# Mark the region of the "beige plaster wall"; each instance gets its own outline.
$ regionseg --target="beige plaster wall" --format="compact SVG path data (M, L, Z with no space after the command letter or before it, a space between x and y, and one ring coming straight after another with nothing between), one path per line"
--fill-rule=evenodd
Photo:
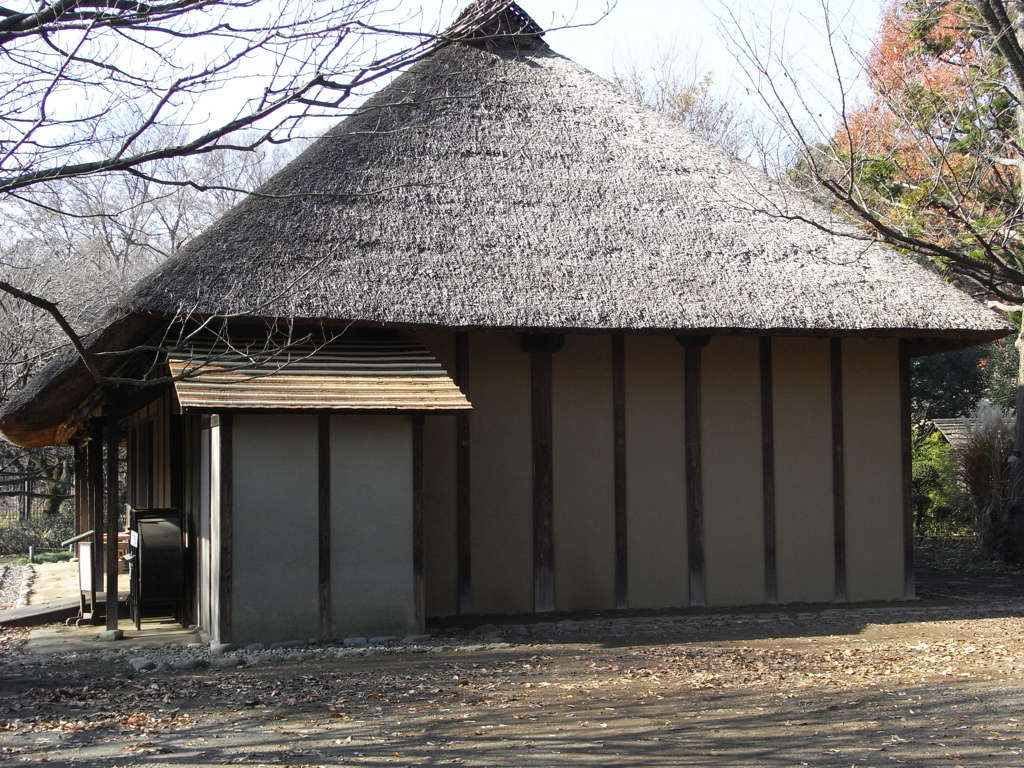
M233 615L232 642L258 641L263 642L312 637L320 634L318 591L318 487L317 416L313 415L239 415L233 419Z
M519 334L476 332L470 334L470 389L474 409L471 415L471 436L472 574L474 611L481 613L524 613L532 610L532 509L530 388L529 355L522 351Z
M755 337L715 337L702 351L702 467L704 518L706 603L710 606L762 603L765 599L763 501L759 339Z
M831 451L831 403L829 345L828 339L774 338L773 355L778 597L780 602L831 601L834 596L833 513Z
M654 335L627 335L625 339L625 390L627 475L629 606L635 608L685 606L688 601L688 578L683 443L683 372L682 349L673 337Z
M426 416L424 423L423 526L425 608L427 617L454 615L457 611L457 585L456 418L454 414L432 414ZM450 376L455 376L454 347L454 332L440 329L424 329L416 334L445 367Z
M608 335L566 335L564 348L553 356L552 408L555 581L556 609L561 610L601 609L614 607L614 475L611 340Z
M848 599L852 601L895 599L903 597L902 450L903 433L900 414L899 352L896 340L844 339L843 346L844 455L846 498L846 550Z
M412 429L410 416L360 415L336 415L330 421L331 521L331 633L336 636L375 635L403 635L419 630L416 617L413 568Z

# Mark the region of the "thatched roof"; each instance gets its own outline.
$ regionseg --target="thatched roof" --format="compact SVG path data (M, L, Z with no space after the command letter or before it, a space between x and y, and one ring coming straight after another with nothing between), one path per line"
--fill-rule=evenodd
M504 26L518 22L521 34L445 46L414 66L276 175L258 194L247 199L187 246L125 299L124 310L161 312L234 313L445 326L597 329L846 330L921 331L991 339L1007 327L1002 320L930 272L885 247L832 236L793 216L832 222L829 212L791 193L584 68L550 50L515 3L502 3Z
M142 282L112 309L119 326L100 335L103 349L138 342L165 315L232 315L330 320L365 324L498 328L751 333L868 334L969 343L997 338L1010 330L1006 322L931 272L884 246L827 234L807 221L834 222L828 211L792 193L548 47L534 21L508 0L484 0L469 7L447 36L450 42L417 63ZM23 444L41 445L58 439L70 405L95 386L71 355L52 363L0 412L0 429Z

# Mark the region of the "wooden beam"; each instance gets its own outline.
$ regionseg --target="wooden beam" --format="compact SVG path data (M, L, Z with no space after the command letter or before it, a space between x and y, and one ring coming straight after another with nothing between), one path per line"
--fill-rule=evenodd
M215 425L219 430L219 454L217 458L219 467L219 554L220 566L219 591L218 642L224 644L232 642L233 620L232 612L233 588L233 436L232 432L233 415L229 412L219 414Z
M320 632L322 637L331 637L333 633L331 610L331 468L330 443L331 416L327 414L319 414L317 418L318 456L318 596Z
M914 567L914 535L913 522L911 404L911 343L901 340L899 351L900 423L901 435L902 517L904 565L904 598L914 600L916 593Z
M424 415L418 414L412 417L412 465L413 497L413 552L414 594L417 627L419 631L423 630L425 623L424 560L423 520L424 494L423 472L424 456Z
M833 517L834 571L834 596L836 601L845 601L847 596L846 535L845 490L843 379L842 338L833 338L830 342L831 421L832 431Z
M456 553L457 613L461 615L471 614L473 610L472 594L471 517L471 437L469 412L461 411L456 414ZM468 398L470 378L470 353L468 332L456 332L455 337L455 383Z
M612 383L614 452L613 463L614 489L615 585L615 606L620 609L628 608L628 521L627 498L626 394L625 341L623 333L612 334Z
M106 565L105 602L106 630L117 630L119 616L117 538L120 506L119 457L120 428L116 417L111 417L105 423L105 437L106 469L105 474L106 496L106 517L104 526L106 537Z
M762 454L763 516L765 601L769 603L777 603L778 595L776 524L775 463L774 434L774 407L772 357L772 338L764 335L760 340L760 387Z
M530 354L531 398L533 542L533 581L534 591L533 610L537 613L554 611L556 607L553 524L553 446L552 415L552 355L561 348L565 338L555 334L524 334L523 341L524 350Z
M698 607L705 605L705 573L703 509L701 421L702 415L702 343L693 341L696 337L684 337L679 340L684 346L684 447L689 596L689 606Z

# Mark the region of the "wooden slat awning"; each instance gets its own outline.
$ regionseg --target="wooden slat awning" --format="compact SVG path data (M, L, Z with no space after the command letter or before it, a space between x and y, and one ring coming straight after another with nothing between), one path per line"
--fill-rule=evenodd
M471 409L471 404L430 351L416 340L339 340L321 344L286 344L270 348L264 340L232 340L228 342L197 344L184 349L168 349L168 362L180 408L184 410L289 409L365 411L439 411Z

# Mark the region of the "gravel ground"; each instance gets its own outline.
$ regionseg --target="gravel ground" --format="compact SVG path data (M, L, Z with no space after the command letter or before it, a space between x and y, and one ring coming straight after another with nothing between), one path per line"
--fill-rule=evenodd
M373 766L513 766L553 768L586 765L731 767L886 766L1020 768L1024 760L1024 573L951 581L938 572L920 581L925 600L912 605L597 618L439 630L433 637L350 639L345 643L211 649L197 645L153 650L115 642L96 651L39 656L25 652L26 630L0 630L0 762L78 766Z
M0 760L90 766L371 765L573 766L577 765L726 766L1013 766L1023 765L1024 601L1003 599L987 603L577 620L448 632L436 637L321 646L249 647L212 655L208 648L184 647L154 651L116 645L97 653L33 657L20 650L25 632L0 633Z
M0 567L0 611L17 605L20 595L24 566L3 563Z

